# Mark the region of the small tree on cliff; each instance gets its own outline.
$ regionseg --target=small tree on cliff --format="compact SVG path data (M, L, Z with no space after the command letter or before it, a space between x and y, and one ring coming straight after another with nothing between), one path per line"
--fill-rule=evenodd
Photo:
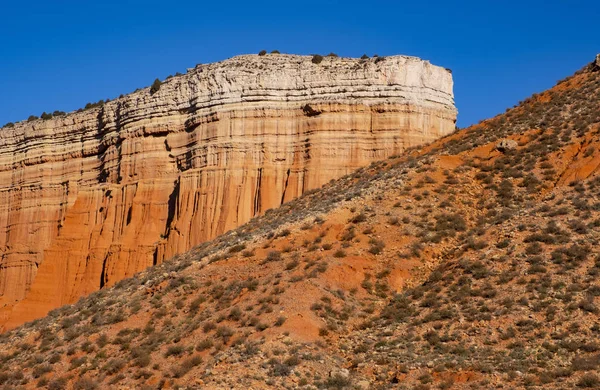
M154 93L158 92L162 84L162 83L157 77L153 83L150 89L150 94L153 95Z

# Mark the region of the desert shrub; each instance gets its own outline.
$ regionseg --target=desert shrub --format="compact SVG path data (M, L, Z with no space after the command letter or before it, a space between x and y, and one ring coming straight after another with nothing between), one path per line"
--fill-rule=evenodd
M228 314L228 319L236 321L239 321L242 315L242 313L240 309L236 306L231 309L229 315Z
M187 373L193 368L201 364L202 363L202 359L200 356L196 355L191 357L184 360L181 365L173 370L173 375L175 378L179 378L183 376Z
M276 235L276 238L282 237L286 237L290 235L291 233L292 232L288 229L284 229Z
M54 364L60 361L61 359L61 355L59 353L56 353L52 354L48 360L48 361L50 364Z
M229 248L228 252L231 253L237 253L242 251L247 248L245 244L237 244Z
M51 390L63 390L66 388L67 380L66 378L57 378L48 383L48 389Z
M97 338L96 343L99 348L103 348L107 343L108 345L108 337L106 334L102 334Z
M264 56L268 53L267 52L266 50L262 50L257 54L260 56Z
M271 362L272 367L271 368L270 374L274 376L279 377L288 376L291 372L291 367L288 366L278 361L273 361L275 362Z
M591 373L585 373L580 379L577 383L578 388L579 387L586 388L599 388L600 386L600 379L597 374Z
M72 358L71 363L69 370L72 370L78 367L79 367L87 362L87 357L83 356L80 357Z
M80 378L75 382L73 386L73 390L94 390L98 388L98 386L95 382L88 378Z
M374 239L373 238L369 240L369 242L370 246L368 251L372 254L377 255L381 253L385 247L385 243L383 241Z
M312 56L312 63L316 64L320 64L323 60L323 56L316 54Z
M141 367L147 367L151 362L151 354L150 349L149 349L145 347L137 347L133 349L132 348L131 355L134 360L136 366Z
M390 302L381 312L381 317L385 319L390 322L402 322L408 318L412 317L415 313L415 310L409 298L403 294L396 294Z
M164 354L165 357L175 356L179 356L183 354L185 350L183 346L179 345L172 345L168 347L166 352Z
M363 222L364 222L367 220L367 216L363 213L362 212L358 214L350 219L350 222L357 224Z
M336 258L342 258L346 257L346 253L343 249L339 249L332 255Z
M41 364L43 365L38 365L33 369L32 374L34 378L38 378L47 373L52 371L52 367L48 364Z
M336 375L329 377L325 383L325 387L329 389L342 389L349 388L352 384L351 380L347 377L340 374L334 374Z
M280 316L276 321L274 325L278 327L282 326L285 322L286 321L286 317Z
M588 371L595 370L600 368L600 354L596 354L591 356L578 356L573 359L571 364L571 368L575 371Z
M342 240L340 241L350 241L355 238L356 234L353 226L352 226L345 230L340 239Z
M451 214L442 214L435 217L436 221L435 230L438 232L445 232L445 234L450 236L454 235L454 232L463 231L467 229L466 221L462 215L455 213Z
M230 328L225 326L220 326L216 331L216 336L222 338L226 344L234 333L233 329Z
M280 261L281 259L281 253L278 251L270 251L267 255L266 259L264 260L267 262Z
M126 364L125 360L118 358L114 358L110 360L102 367L102 370L108 374L108 375L112 375L116 373L122 369L125 365Z
M162 83L157 77L150 88L150 94L152 95L159 91L161 87Z
M202 351L212 348L213 344L212 340L208 339L204 339L197 344L196 349L198 351Z

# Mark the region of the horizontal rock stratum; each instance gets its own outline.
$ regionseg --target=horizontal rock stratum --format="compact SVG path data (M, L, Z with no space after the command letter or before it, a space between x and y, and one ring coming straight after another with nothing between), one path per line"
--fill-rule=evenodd
M168 79L155 94L146 88L95 108L57 118L22 123L0 130L0 289L2 309L0 323L6 329L45 315L48 311L122 279L248 221L252 217L371 162L402 152L405 148L433 140L454 131L456 114L450 71L414 57L398 56L365 60L327 57L319 64L312 63L310 56L280 55L247 55L208 65L198 65L183 75Z

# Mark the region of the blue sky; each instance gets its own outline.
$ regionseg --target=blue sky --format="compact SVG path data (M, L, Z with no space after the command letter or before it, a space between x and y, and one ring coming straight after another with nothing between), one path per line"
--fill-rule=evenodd
M459 126L465 126L501 112L533 93L546 89L591 61L600 50L600 2L584 0L426 1L258 1L230 2L174 1L170 2L114 0L98 2L70 1L11 1L3 1L0 29L0 125L25 119L32 114L39 115L44 111L72 111L90 102L117 96L151 84L156 77L162 78L198 64L221 60L239 54L256 53L262 49L301 54L334 52L343 56L407 54L417 56L453 70L456 102L459 110Z

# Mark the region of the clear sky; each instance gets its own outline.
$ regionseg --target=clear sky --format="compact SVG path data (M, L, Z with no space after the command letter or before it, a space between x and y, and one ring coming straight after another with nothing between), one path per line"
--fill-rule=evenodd
M600 1L583 0L457 1L444 0L378 1L315 1L311 0L289 1L133 1L129 0L81 1L4 0L2 6L2 20L0 24L0 125L25 119L30 115L54 110L71 111L101 99L111 98L151 84L155 78L162 78L200 63L219 61L238 54L256 53L263 49L298 54L334 52L342 56L407 54L420 57L453 70L456 102L459 112L458 124L462 127L499 113L531 94L546 89L591 61L600 50Z

